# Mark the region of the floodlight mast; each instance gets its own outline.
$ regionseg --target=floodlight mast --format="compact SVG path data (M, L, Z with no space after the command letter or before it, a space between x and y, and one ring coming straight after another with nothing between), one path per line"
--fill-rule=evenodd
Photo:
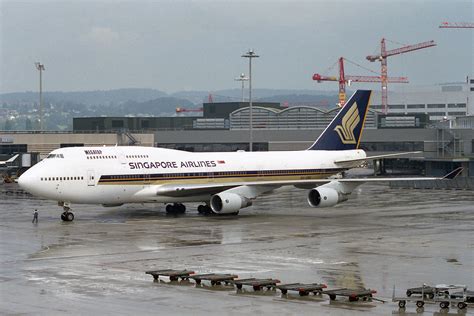
M40 131L43 131L43 107L42 88L42 71L46 70L45 69L44 64L42 64L39 62L35 62L36 69L39 71L39 93L40 113L39 117L40 125Z
M244 75L246 74L242 73L241 72L240 76L235 78L234 80L236 81L240 81L241 83L241 91L242 97L241 95L242 101L243 103L244 101L244 82L249 80L249 78Z
M253 120L252 99L252 59L260 57L258 54L257 56L253 50L254 49L249 49L249 51L241 56L241 57L248 58L249 60L249 132L250 136L249 145L249 151L252 152L253 150Z

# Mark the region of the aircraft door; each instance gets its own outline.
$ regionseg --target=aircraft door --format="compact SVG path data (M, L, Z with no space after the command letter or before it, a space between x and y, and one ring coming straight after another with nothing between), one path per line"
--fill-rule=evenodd
M117 151L118 155L117 154L118 158L118 159L121 164L126 164L127 162L126 156L125 155L122 150L118 149Z
M87 170L87 185L90 186L95 186L95 174L93 170Z

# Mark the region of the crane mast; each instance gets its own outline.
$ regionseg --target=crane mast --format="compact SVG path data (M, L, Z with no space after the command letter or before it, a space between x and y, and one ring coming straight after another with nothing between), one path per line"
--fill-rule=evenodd
M388 109L388 82L387 57L422 49L434 46L437 44L433 41L429 41L416 44L410 45L387 51L386 48L385 38L382 38L381 43L381 53L378 55L370 55L365 58L371 62L380 61L381 63L381 78L382 100L382 107L385 114L387 113Z

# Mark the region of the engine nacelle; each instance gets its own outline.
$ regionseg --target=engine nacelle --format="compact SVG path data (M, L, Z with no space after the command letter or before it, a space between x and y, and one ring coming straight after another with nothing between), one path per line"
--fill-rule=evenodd
M232 193L222 192L212 196L210 201L210 205L213 212L219 214L226 214L238 212L242 208L248 207L252 204L251 200L236 193Z
M329 183L310 190L307 197L308 202L311 207L330 207L334 206L339 203L346 201L351 193L354 185L349 185L336 181L334 181Z

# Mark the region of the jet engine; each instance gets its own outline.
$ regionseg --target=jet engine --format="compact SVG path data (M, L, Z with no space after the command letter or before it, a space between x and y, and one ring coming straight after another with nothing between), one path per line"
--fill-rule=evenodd
M339 203L346 201L354 188L357 184L342 183L338 181L333 181L331 182L310 190L307 197L308 202L311 207L330 207L334 206Z
M222 192L212 196L210 201L210 205L213 212L217 214L225 214L236 213L242 208L248 207L252 204L251 200L245 197L235 193Z

